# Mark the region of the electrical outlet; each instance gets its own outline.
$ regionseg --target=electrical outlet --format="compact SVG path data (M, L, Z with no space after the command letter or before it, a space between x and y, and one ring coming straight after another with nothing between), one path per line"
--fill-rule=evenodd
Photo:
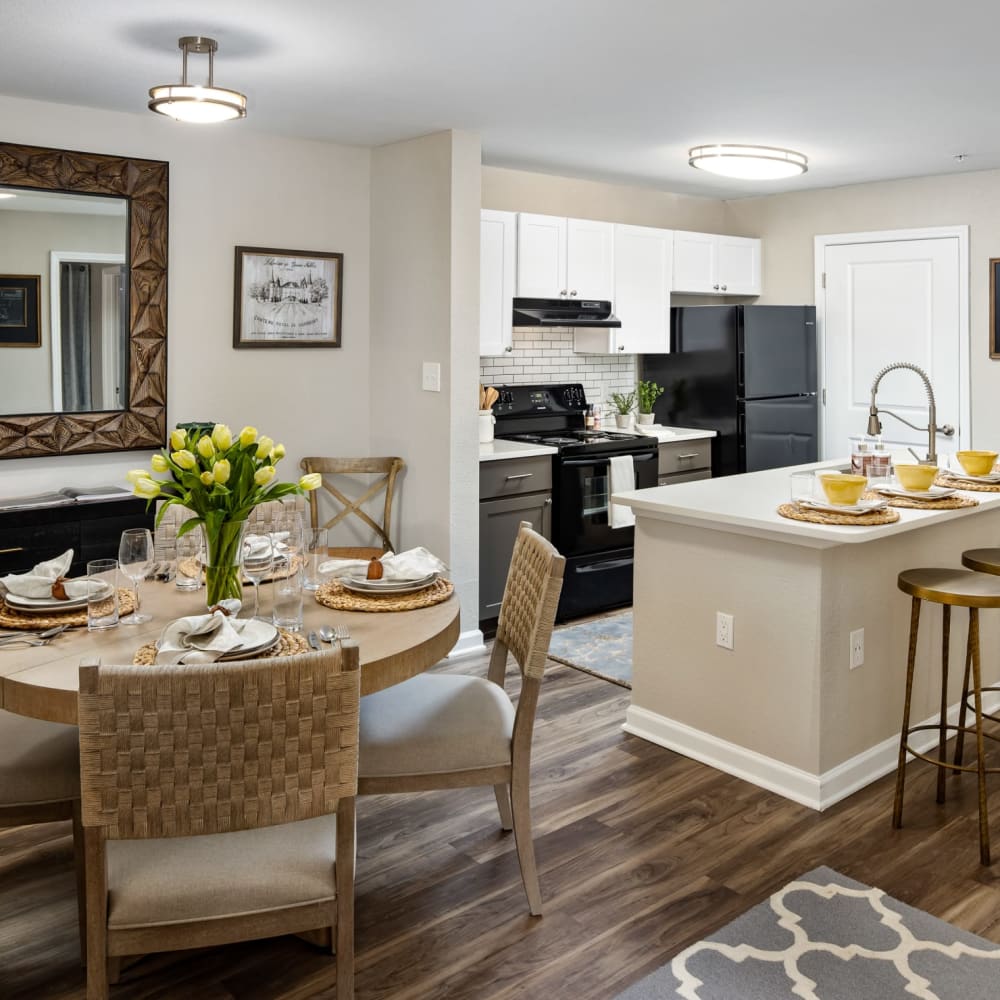
M424 391L441 392L441 368L440 363L430 362L423 362L422 369L422 388Z
M725 649L734 650L734 620L733 615L718 611L716 617L716 645Z
M852 670L862 666L864 662L864 628L850 632L850 641L849 664Z

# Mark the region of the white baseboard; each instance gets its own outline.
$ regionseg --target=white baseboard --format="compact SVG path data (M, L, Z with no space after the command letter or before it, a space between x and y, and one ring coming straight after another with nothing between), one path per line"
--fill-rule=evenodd
M899 736L891 737L821 774L813 774L642 708L631 706L627 709L624 731L697 760L816 810L822 811L895 769L898 761ZM937 735L929 731L917 735L911 742L918 751L925 752L937 744ZM987 694L983 700L983 711L994 713L1000 708L1000 694ZM949 708L948 721L953 724L957 722L959 707L957 703ZM938 718L934 716L920 724L935 725Z
M474 629L461 633L456 644L447 656L447 660L453 660L479 653L485 652L486 648L482 631L478 629Z

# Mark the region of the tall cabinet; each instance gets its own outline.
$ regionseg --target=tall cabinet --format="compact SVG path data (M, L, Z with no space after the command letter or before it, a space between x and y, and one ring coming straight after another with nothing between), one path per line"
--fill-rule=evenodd
M512 314L516 275L517 245L517 213L483 209L481 213L480 268L480 356L500 355L512 351Z

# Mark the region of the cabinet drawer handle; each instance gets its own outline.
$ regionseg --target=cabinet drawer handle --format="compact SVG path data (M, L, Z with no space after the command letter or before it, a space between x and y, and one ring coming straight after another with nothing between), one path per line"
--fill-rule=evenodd
M693 459L699 457L700 453L683 453L677 455L678 460L688 460Z
M545 499L543 506L550 506L553 502L551 497L549 497Z
M533 477L533 473L525 473L527 474L507 475L506 478L507 481L527 479Z
M12 547L8 548L0 549L0 554L8 554L25 551L24 547L17 546L19 547Z

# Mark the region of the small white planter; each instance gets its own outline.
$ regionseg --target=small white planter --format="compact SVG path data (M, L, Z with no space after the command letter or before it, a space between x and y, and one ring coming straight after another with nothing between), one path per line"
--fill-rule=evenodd
M641 412L637 414L637 423L641 425L649 425L654 424L655 414L651 413L643 413Z
M627 430L632 426L633 417L631 413L627 414L615 414L616 425L618 429Z

